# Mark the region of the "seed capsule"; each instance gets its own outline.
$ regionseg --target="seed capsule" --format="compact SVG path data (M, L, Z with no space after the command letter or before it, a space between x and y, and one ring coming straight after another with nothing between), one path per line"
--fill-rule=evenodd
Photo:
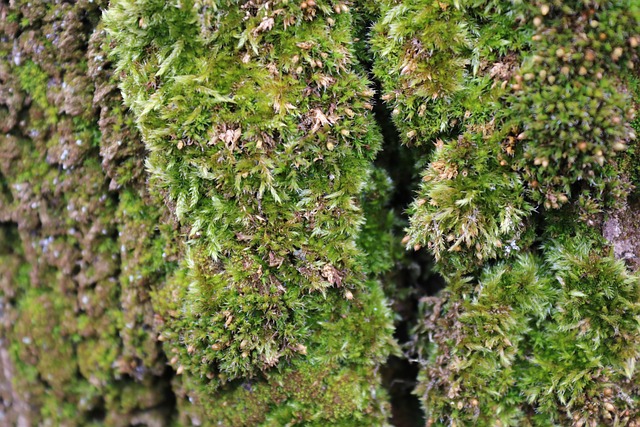
M620 142L615 142L612 147L614 151L623 151L627 149L627 147L624 143Z
M620 47L616 47L613 51L611 55L611 57L614 61L618 61L622 56L624 52L622 48Z

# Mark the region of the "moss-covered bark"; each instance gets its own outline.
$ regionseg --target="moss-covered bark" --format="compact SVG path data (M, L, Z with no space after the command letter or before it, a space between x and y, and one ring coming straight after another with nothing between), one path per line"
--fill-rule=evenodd
M15 383L3 392L3 401L15 401L8 416L34 424L87 425L171 424L280 425L288 424L385 425L389 412L385 391L381 387L377 369L392 349L391 317L375 275L390 268L388 217L383 208L389 185L386 174L372 166L381 138L369 112L372 92L350 45L355 29L346 3L272 9L269 4L114 3L107 22L117 32L107 40L101 21L106 3L80 3L18 2L2 6L3 92L2 181L3 261L3 364ZM124 110L108 59L114 48L121 61L124 94L137 97L133 117ZM145 110L139 103L162 99L168 102ZM146 154L143 138L149 153L150 187L144 170ZM155 66L151 79L139 80Z
M351 48L353 22L346 3L297 4L286 2L114 2L105 19L114 41L126 104L132 108L150 154L148 161L154 186L164 191L173 212L188 230L186 275L172 282L157 299L157 309L164 322L162 335L173 365L184 377L185 391L203 404L203 420L230 425L282 425L290 422L341 425L383 424L388 410L375 373L392 348L389 316L379 284L369 275L384 268L379 249L365 254L358 245L358 233L365 223L359 198L370 179L370 190L377 191L371 163L380 146L380 137L369 112L372 93Z
M398 220L389 211L390 179L424 169L408 218L406 246L429 251L448 288L422 300L410 343L421 368L416 389L430 425L637 425L640 421L637 364L640 347L640 254L638 130L640 7L636 1L392 0L379 2L336 0L82 0L75 2L13 1L0 4L0 411L7 425L64 425L385 426L392 414L379 370L396 348L388 300L398 298L390 271L399 257ZM388 147L398 138L413 151L411 166L378 159L389 171L373 166L386 135ZM393 126L378 127L384 106L388 107ZM412 321L417 315L404 307L395 320ZM372 76L380 87L382 104L375 105Z
M604 239L600 229L608 217L618 218L611 209L629 210L627 198L634 198L629 182L637 179L633 100L634 74L638 66L638 5L633 2L402 1L385 4L371 40L378 57L374 67L406 144L435 143L416 201L412 205L407 241L414 249L424 245L436 256L437 268L450 283L446 292L423 300L424 321L417 326L413 345L424 365L417 392L422 399L430 425L632 425L637 422L635 372L640 333L638 328L640 277L609 251L622 243ZM618 239L617 222L604 233Z
M174 267L176 245L167 245L168 236L175 234L167 213L155 206L145 185L144 148L123 106L102 45L105 36L98 26L104 2L55 3L34 1L4 3L0 6L1 28L0 90L1 94L0 178L1 182L0 209L3 228L1 274L3 278L2 299L3 372L12 372L11 383L7 417L20 425L169 424L171 408L165 358L156 339L150 293Z

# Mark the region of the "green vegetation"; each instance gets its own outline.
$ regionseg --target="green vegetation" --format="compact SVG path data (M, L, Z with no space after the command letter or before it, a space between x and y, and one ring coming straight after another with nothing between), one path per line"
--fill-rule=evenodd
M173 6L162 1L114 2L104 20L113 38L125 102L131 107L149 152L148 164L153 186L166 194L173 212L187 232L185 273L169 283L156 298L156 310L163 320L161 335L176 371L186 377L183 383L187 391L203 404L203 418L229 425L282 425L293 419L338 425L381 424L385 418L385 397L375 373L393 347L390 316L378 283L365 275L388 268L390 256L376 247L366 255L357 243L378 237L359 237L359 230L384 235L363 217L361 191L384 197L384 188L375 188L371 163L380 147L380 137L370 113L372 92L352 52L352 18L346 3L301 5L286 1L264 4L185 2ZM223 399L240 402L247 400L247 387L256 403L239 414L236 405L226 405ZM323 397L304 389L312 381L323 385ZM250 387L237 383L250 380Z
M54 2L30 0L0 4L0 331L0 411L10 425L387 426L403 419L392 411L394 372L387 358L402 355L396 340L409 328L406 358L420 363L416 390L429 425L454 426L640 425L637 361L640 356L640 246L635 243L640 175L637 107L640 96L640 4L634 0L387 0L381 1L315 0L110 0ZM436 295L424 296L424 270L433 261L433 274L447 285ZM406 225L406 237L393 235Z
M411 206L408 247L426 246L436 258L436 269L444 275L450 285L437 297L424 298L422 320L416 327L413 342L423 366L417 392L422 399L429 425L627 425L637 418L633 377L638 348L638 299L639 276L609 254L611 245L593 228L602 226L608 208L625 205L634 178L635 132L632 127L635 112L630 90L636 85L627 70L638 68L638 6L629 2L402 1L385 5L371 41L377 56L374 68L405 144L435 143L417 198Z

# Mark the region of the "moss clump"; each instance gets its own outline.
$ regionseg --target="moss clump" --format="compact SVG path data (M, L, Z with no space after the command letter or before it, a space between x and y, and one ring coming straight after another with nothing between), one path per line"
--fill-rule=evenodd
M615 4L606 1L554 3L534 2L525 8L526 17L532 21L536 31L532 38L534 49L515 78L513 95L508 100L510 123L519 134L514 163L532 187L531 197L537 201L543 201L546 208L555 208L567 202L568 198L579 196L597 205L611 195L618 198L625 196L628 191L613 160L617 153L626 150L629 142L635 139L635 133L629 123L634 117L633 103L621 80L627 67L632 67L639 51L640 37L637 32L638 8L627 2Z
M616 155L635 143L629 73L623 70L637 66L638 42L637 34L638 6L629 2L404 1L385 4L371 43L378 57L375 68L405 143L419 144L436 143L416 201L412 205L408 240L409 246L427 246L436 257L437 268L449 280L449 289L440 296L425 300L426 314L415 343L424 364L418 391L432 425L552 425L556 424L599 425L634 421L636 392L630 384L639 336L637 325L638 277L629 273L621 262L606 254L609 249L592 227L603 224L597 212L625 201L634 172L631 152L614 161Z
M424 321L417 324L418 352L424 366L416 392L423 399L429 425L496 425L525 425L527 404L520 388L520 379L532 366L527 362L528 336L536 323L547 315L553 290L539 260L534 255L520 255L510 263L501 263L484 271L477 281L461 277L451 280L448 288L440 296L423 299ZM420 337L427 333L432 334L432 339L422 341Z
M221 401L244 393L237 381L254 378L264 404L248 412L245 417L258 417L251 423L306 422L313 420L348 426L365 415L384 423L384 396L378 390L373 372L391 349L390 320L377 282L365 278L369 270L380 271L390 264L378 251L365 254L358 245L361 228L379 234L373 221L366 226L359 198L372 172L371 163L381 144L370 114L372 92L353 55L353 20L346 3L318 1L311 4L245 2L181 2L178 6L156 1L132 2L114 2L104 21L112 34L125 102L131 107L150 153L148 160L154 186L166 194L166 200L187 233L186 276L179 275L160 293L156 303L162 320L162 337L174 368L185 377L185 392L203 404L206 419L243 426L250 421L221 407ZM308 392L285 391L281 403L276 391L297 374L309 379L324 364L335 368L323 371L321 383L328 387L328 395L346 403L344 408L314 399Z
M523 392L529 402L537 402L537 408L541 413L552 412L563 406L567 416L585 422L595 420L600 424L610 423L614 418L634 418L638 417L634 404L624 397L636 394L628 383L634 373L634 366L639 354L638 315L640 311L640 303L637 296L640 285L640 277L629 273L622 262L610 256L602 256L599 245L581 236L566 236L563 240L550 242L544 249L546 263L555 283L556 292L550 317L544 324L544 330L532 334L533 368L522 380ZM611 390L612 386L620 391L615 397Z
M543 250L542 259L530 254L521 255L512 263L487 267L475 282L468 278L452 280L447 291L440 296L424 299L425 320L417 329L418 334L432 334L432 344L418 343L424 366L417 392L423 398L430 425L468 424L487 425L552 425L570 422L609 424L615 418L630 420L638 417L631 397L635 394L631 381L640 338L637 321L640 305L637 300L640 277L628 273L622 262L599 254L602 249L589 237L578 235L550 243Z
M494 154L499 148L493 129L487 126L483 131L467 132L454 141L448 143L438 142L430 164L423 176L418 198L412 205L409 233L409 245L426 245L433 253L441 271L446 273L470 271L487 260L508 257L527 244L521 241L527 218L533 207L524 197L524 187L518 174L501 166Z
M371 42L374 58L374 75L382 83L383 97L392 110L393 120L404 143L415 145L425 145L439 138L443 139L455 136L464 131L464 122L480 123L491 120L493 109L492 102L500 92L493 89L509 78L518 60L517 53L526 48L526 30L514 24L519 15L509 1L444 1L436 2L416 0L399 2L382 2L380 18L374 27Z
M505 160L505 140L513 139L498 104L506 94L507 84L517 68L519 55L527 49L527 29L515 23L520 14L507 2L437 2L414 1L384 5L380 20L373 29L372 46L377 57L373 70L383 84L384 98L393 110L394 122L400 131L404 143L416 145L434 143L436 148L424 173L418 196L411 206L408 246L416 248L426 246L435 254L438 269L445 274L473 270L488 260L507 256L526 245L527 223L533 205L525 198L523 179Z

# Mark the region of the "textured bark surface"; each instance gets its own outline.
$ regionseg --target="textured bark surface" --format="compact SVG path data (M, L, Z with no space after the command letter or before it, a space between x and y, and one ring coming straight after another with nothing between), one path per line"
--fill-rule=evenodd
M173 267L176 252L160 236L162 228L173 234L173 226L161 203L153 201L145 186L144 148L130 118L126 115L102 45L104 33L97 27L106 2L13 2L0 4L1 59L0 66L1 119L0 154L0 218L2 230L2 352L2 393L6 419L22 424L87 425L91 423L169 425L172 402L166 360L156 339L150 293Z

